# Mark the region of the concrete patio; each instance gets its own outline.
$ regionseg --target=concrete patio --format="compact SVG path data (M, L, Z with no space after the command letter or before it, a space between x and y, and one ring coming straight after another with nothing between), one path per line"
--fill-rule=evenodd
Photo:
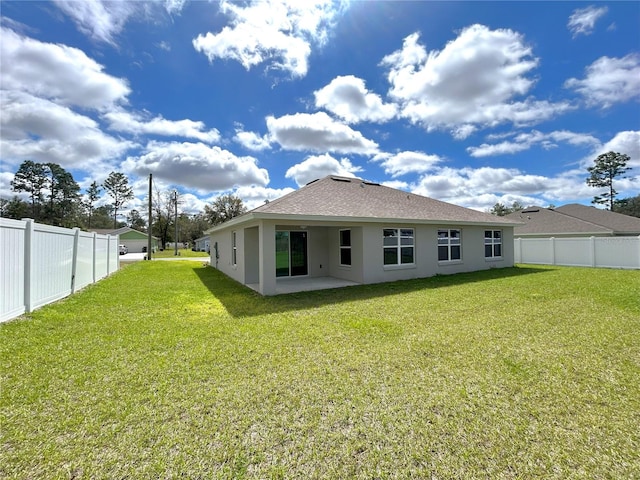
M328 277L290 277L277 279L276 284L276 295L306 291L310 291L337 288L359 285L358 283L350 281L326 276ZM259 292L259 284L247 284L248 287Z

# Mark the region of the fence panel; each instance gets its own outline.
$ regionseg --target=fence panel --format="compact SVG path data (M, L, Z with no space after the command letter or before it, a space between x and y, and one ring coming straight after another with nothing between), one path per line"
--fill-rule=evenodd
M516 263L544 264L551 265L580 266L633 269L640 269L640 237L575 237L573 238L516 238L514 242L515 258Z
M640 237L610 237L608 238L597 238L594 247L595 265L601 267L626 268L636 269L640 268Z
M2 264L0 279L0 323L62 298L116 271L119 267L118 236L101 235L34 223L32 220L15 220L0 218L0 257Z
M25 238L26 222L6 219L0 219L1 223L0 234L0 258L2 262L0 281L1 316L0 321L18 316L25 312L24 279L25 251Z

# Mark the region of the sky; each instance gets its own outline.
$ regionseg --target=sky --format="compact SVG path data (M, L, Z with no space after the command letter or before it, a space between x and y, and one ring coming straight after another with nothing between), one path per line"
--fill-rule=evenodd
M83 190L115 171L126 173L137 197L124 208L145 211L149 173L158 191L179 190L183 212L197 213L218 196L229 193L239 196L251 209L329 174L352 176L486 212L497 203L545 206L572 203L589 204L599 190L586 185L587 169L598 155L613 150L630 156L628 178L615 181L619 199L640 194L640 2L536 2L306 1L214 2L181 0L107 2L98 0L0 2L0 196L11 198L10 182L22 161L54 162L71 172Z

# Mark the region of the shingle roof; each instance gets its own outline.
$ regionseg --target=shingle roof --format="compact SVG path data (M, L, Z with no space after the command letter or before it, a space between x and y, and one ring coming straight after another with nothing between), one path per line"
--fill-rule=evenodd
M328 176L308 184L296 191L256 208L248 213L258 216L269 215L292 215L314 217L346 217L366 220L383 219L390 219L412 221L515 225L518 221L481 212L422 196L391 188L360 179L334 176Z
M568 204L561 207L556 208L556 211L586 221L602 226L611 230L617 235L640 235L640 218L626 215L579 204Z
M504 217L524 222L526 224L515 227L514 231L514 235L519 236L536 235L541 236L550 235L612 235L613 233L611 229L567 215L556 210L540 207L529 207L522 211L509 214Z

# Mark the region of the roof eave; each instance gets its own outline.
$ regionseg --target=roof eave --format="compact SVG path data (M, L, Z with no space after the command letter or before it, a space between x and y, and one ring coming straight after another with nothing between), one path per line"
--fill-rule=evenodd
M343 223L347 222L356 223L384 223L388 224L401 223L408 223L426 225L440 225L449 224L472 226L496 226L515 227L523 225L523 222L501 221L480 221L460 220L443 218L439 219L389 218L391 217L362 217L340 216L307 215L272 213L264 213L257 212L246 214L215 226L203 232L205 234L213 233L220 230L239 225L256 220L269 220L289 222L308 223Z

